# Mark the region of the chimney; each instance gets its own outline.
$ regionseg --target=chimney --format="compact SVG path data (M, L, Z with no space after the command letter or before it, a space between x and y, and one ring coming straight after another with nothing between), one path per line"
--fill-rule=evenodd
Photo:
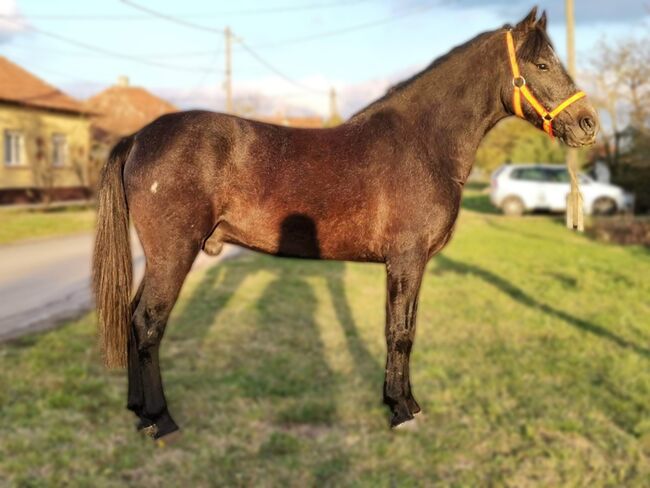
M122 75L118 77L117 82L117 86L124 87L128 87L129 85L129 80L128 76Z

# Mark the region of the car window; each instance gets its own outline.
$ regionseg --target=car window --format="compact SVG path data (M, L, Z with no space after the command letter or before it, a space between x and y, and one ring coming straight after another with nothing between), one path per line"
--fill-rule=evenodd
M538 182L547 181L548 178L543 168L532 167L530 168L519 168L512 171L511 178L517 180L536 181Z
M546 170L548 174L548 181L556 183L569 183L570 179L568 172L565 168L550 168Z

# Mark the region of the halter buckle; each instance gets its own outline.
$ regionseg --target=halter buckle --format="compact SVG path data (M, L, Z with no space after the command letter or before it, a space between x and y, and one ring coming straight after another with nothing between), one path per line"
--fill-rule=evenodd
M554 117L549 113L548 113L543 116L543 117L547 122L551 122L552 121Z
M524 87L522 86L526 85L526 81L524 77L522 76L516 76L518 77L513 77L512 82L513 86L519 88Z

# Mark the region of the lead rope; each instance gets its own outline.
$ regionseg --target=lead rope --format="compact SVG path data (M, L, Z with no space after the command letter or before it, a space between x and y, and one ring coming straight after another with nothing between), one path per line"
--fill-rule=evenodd
M568 169L570 177L570 183L571 185L567 203L566 216L566 224L567 228L580 232L584 232L584 212L583 197L580 191L577 175L576 158L569 158L568 165Z

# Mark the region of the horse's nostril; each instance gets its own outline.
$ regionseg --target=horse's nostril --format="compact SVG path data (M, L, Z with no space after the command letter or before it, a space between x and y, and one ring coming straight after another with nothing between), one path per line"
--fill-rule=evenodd
M582 118L579 123L580 126L585 133L589 135L593 134L595 132L595 128L596 126L595 122L591 117L587 116Z

